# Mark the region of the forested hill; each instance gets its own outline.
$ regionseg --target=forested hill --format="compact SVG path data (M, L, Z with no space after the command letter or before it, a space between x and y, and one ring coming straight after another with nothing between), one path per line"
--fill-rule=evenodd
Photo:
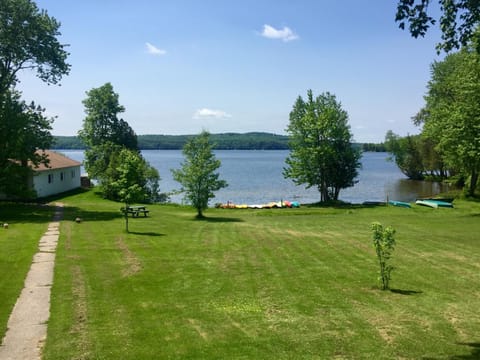
M211 143L215 144L215 149L228 150L277 150L288 149L288 137L284 135L278 135L269 133L255 132L241 134L236 133L210 134ZM173 150L182 149L186 142L197 135L138 135L138 145L141 150ZM85 146L79 138L75 136L55 136L55 140L54 149L84 149Z
M217 150L288 150L288 136L259 132L241 133L234 133L211 134L211 140ZM185 143L190 139L197 135L138 135L138 144L140 149L145 150L177 150L182 149ZM76 136L55 136L55 143L52 149L84 149L85 147L81 140ZM384 144L355 144L362 147L363 151L385 151Z

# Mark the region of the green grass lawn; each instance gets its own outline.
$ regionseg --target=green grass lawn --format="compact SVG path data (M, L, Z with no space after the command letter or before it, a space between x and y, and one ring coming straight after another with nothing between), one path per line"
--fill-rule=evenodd
M47 206L27 205L22 205L11 203L0 203L0 335L2 338L5 333L9 316L24 284L25 279L32 262L33 255L38 251L38 244L40 238L48 228L48 224L52 219L54 211L54 207ZM9 225L7 230L2 227L5 223Z
M397 358L472 359L480 357L480 203L457 201L455 209L377 207L276 209L268 210L239 210L211 209L206 212L207 220L196 220L194 209L172 205L149 206L151 217L130 220L130 234L124 233L124 221L119 210L121 204L105 201L90 192L61 199L66 205L57 254L51 311L44 359L322 359L326 358L385 359ZM378 267L369 226L374 220L397 229L397 247L393 255L392 291L379 291L377 280ZM78 225L72 220L80 216L84 221Z

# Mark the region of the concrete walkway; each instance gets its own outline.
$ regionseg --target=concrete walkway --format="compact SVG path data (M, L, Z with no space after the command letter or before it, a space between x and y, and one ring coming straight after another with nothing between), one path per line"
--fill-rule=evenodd
M54 271L55 253L59 235L59 227L63 214L63 204L57 203L54 218L45 234L40 238L39 251L34 255L33 262L25 281L24 287L13 309L8 322L6 334L0 347L0 360L33 360L40 359L47 332L47 324L50 313L50 295Z

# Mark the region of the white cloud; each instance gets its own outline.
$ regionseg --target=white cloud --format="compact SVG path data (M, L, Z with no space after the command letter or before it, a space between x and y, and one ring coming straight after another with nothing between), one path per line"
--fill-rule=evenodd
M147 53L154 55L164 55L166 54L166 50L160 49L148 42L146 42Z
M290 28L285 26L283 29L276 29L273 27L269 25L265 24L263 28L263 30L261 34L262 36L271 39L279 39L285 42L287 42L295 40L299 38L299 36L293 32Z
M207 118L214 119L231 118L232 116L224 111L205 108L203 108L196 111L193 116L193 119L205 119Z

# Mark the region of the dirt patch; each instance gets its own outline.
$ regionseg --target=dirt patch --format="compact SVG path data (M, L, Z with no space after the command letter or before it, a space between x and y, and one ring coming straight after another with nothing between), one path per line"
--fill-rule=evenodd
M199 335L203 340L208 340L208 335L201 327L198 321L194 319L188 319L189 324L193 327L193 328Z
M122 277L128 277L134 275L142 270L142 266L140 261L136 255L129 249L123 238L124 237L118 237L116 243L117 247L120 249L123 255L124 262L124 266L122 270Z

